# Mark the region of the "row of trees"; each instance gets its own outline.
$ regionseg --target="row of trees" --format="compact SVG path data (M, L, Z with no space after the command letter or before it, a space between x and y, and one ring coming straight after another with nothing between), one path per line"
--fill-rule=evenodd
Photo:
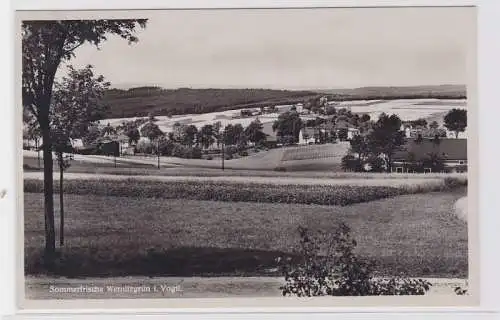
M229 124L223 128L221 122L216 122L212 124L206 124L199 129L194 125L182 125L179 123L174 124L173 130L166 135L160 128L152 118L146 123L139 128L138 122L125 122L119 128L128 138L130 143L135 144L139 142L141 136L146 137L152 142L161 142L167 140L190 148L194 147L208 149L211 145L215 144L219 147L223 144L226 146L238 146L242 148L247 148L249 141L255 145L262 144L266 139L262 124L259 120L254 120L245 128L240 124Z

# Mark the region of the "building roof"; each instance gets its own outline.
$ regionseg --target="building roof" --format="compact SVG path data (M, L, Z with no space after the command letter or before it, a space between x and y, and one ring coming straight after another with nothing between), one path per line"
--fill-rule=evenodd
M419 160L427 157L431 153L435 153L447 160L467 160L467 139L453 139L441 138L437 144L432 140L425 139L419 143L414 140L409 140L401 150L396 152L393 157L394 160L407 160L409 152L415 154L415 159Z

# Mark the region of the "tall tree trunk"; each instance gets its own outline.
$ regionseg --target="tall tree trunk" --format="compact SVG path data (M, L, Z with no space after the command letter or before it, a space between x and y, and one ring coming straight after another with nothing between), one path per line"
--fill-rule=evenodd
M387 155L387 168L388 172L391 172L392 170L392 155Z
M61 154L60 160L60 164L59 168L60 172L59 191L60 203L60 245L62 247L64 244L64 211L63 190L63 171L64 173L63 166L63 158Z
M459 132L457 130L455 133L455 138L458 139Z
M52 267L55 256L55 234L54 211L53 188L53 166L52 149L48 116L40 123L43 139L44 187L45 231L45 259L48 268Z
M39 143L39 139L35 139L35 145L37 152L38 167L39 169L41 168L40 157Z

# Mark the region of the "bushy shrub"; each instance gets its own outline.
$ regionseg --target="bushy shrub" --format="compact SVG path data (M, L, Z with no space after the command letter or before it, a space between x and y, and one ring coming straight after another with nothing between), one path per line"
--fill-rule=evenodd
M171 156L175 143L172 141L165 138L164 138L160 140L158 146L160 155L165 156Z
M344 171L360 172L364 170L361 163L358 158L357 158L350 154L349 154L342 157L341 162L341 166Z
M210 155L206 157L206 160L213 160L213 157Z
M238 154L241 156L248 156L248 152L245 150L241 150L243 151L239 151Z
M371 157L373 158L369 158L367 162L370 164L371 168L371 172L384 172L385 170L385 164L384 160L379 157Z
M196 159L201 159L202 157L202 152L201 148L197 147L190 147L191 158Z
M183 145L175 142L172 148L172 155L173 157L186 158L187 152L187 147L183 146Z
M301 297L322 296L358 296L381 295L424 295L430 288L431 284L427 281L419 279L411 279L403 277L381 278L374 278L375 261L364 261L355 254L354 250L357 244L350 236L350 228L343 223L333 233L320 232L316 235L312 235L306 228L299 227L300 243L298 255L300 261L293 261L290 257L278 262L284 275L286 283L279 288L284 296L292 295Z
M232 159L232 156L238 152L238 148L235 146L226 146L224 150L224 154L226 155L230 155Z

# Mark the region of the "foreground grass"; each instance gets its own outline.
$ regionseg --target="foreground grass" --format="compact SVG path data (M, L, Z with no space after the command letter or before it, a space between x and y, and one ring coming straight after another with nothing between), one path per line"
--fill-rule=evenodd
M299 204L338 205L346 205L365 202L407 194L414 194L438 191L444 191L466 186L466 181L450 178L442 180L433 180L426 183L409 184L395 186L349 185L349 179L340 184L294 184L292 179L289 184L255 183L210 180L198 181L167 181L127 178L129 179L80 179L66 179L64 186L65 194L96 195L172 199L209 200L231 202L253 202ZM24 179L24 192L43 193L43 179ZM59 185L56 183L54 192L59 193Z
M299 239L295 229L300 225L313 229L334 229L342 220L351 226L361 255L375 259L379 265L377 272L383 275L393 275L401 271L411 277L464 277L467 273L467 226L453 214L453 203L467 192L463 188L451 192L431 193L401 196L343 207L311 205L228 202L123 197L95 195L66 195L65 200L67 237L57 274L65 276L100 276L151 275L178 276L209 275L275 275L276 257L293 254ZM25 193L25 273L40 274L45 272L40 261L44 239L43 194ZM60 211L56 200L56 213Z

